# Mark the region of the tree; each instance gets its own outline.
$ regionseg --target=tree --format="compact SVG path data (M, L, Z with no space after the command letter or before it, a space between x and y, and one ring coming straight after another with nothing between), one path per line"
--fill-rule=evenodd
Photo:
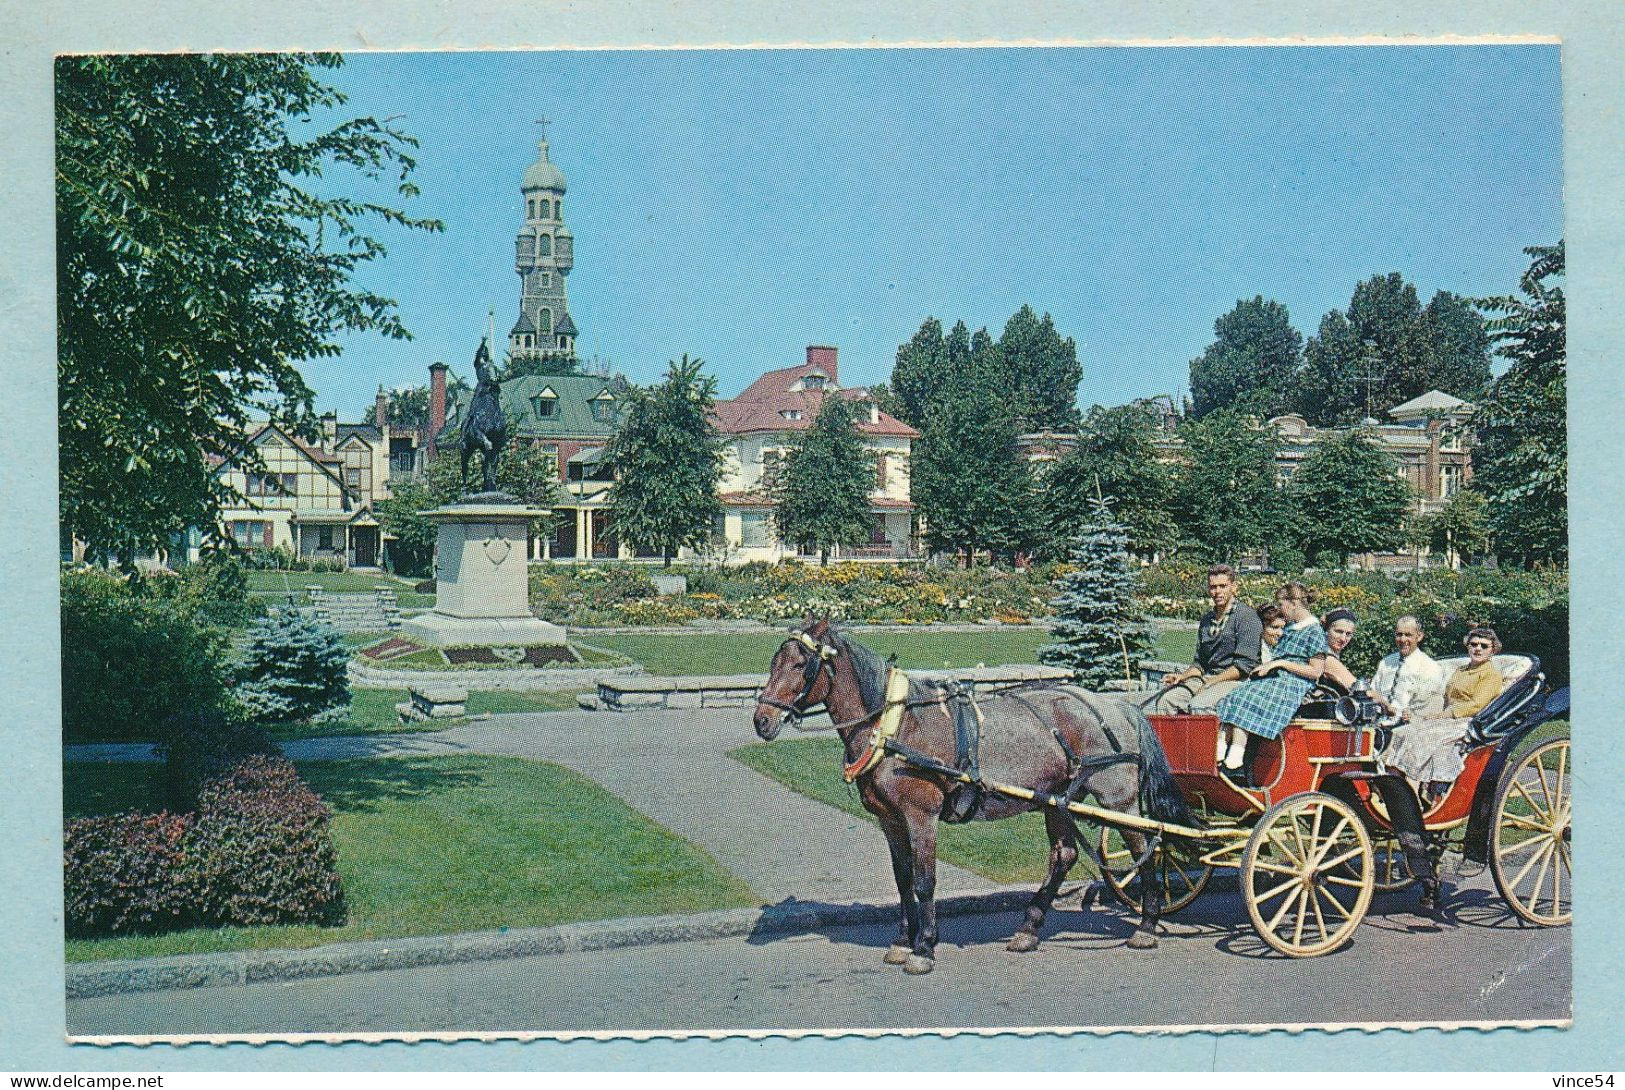
M1491 380L1490 339L1484 318L1473 301L1446 291L1438 291L1423 310L1421 318L1421 332L1428 359L1428 375L1421 393L1437 389L1476 403Z
M1096 499L1086 522L1081 526L1070 551L1070 561L1077 569L1057 579L1057 596L1050 601L1056 612L1051 641L1037 649L1040 662L1069 668L1080 685L1097 689L1114 678L1131 676L1133 664L1150 654L1156 634L1137 605L1135 577L1128 558L1126 529L1113 519L1108 503Z
M869 539L871 522L869 494L875 481L875 462L857 432L851 403L840 396L826 396L812 427L800 435L787 451L773 495L776 503L774 518L778 537L784 542L809 543L818 549L821 565L827 564L831 547L863 543Z
M1048 312L1040 319L1030 306L1024 304L1009 320L997 344L1012 403L1011 410L1019 429L1026 431L1047 430L1070 430L1078 424L1077 391L1082 375L1074 340L1060 337Z
M1087 517L1097 496L1104 497L1128 532L1129 549L1139 555L1152 554L1170 548L1177 542L1177 526L1170 512L1174 483L1171 468L1158 460L1154 439L1159 433L1156 413L1143 402L1112 408L1092 407L1079 432L1076 447L1044 472L1038 503L1042 528L1041 548L1050 555L1063 556L1072 545L1080 519Z
M1442 509L1417 520L1414 528L1413 543L1422 545L1443 556L1451 567L1458 567L1464 558L1475 556L1485 551L1489 541L1485 513L1485 501L1482 494L1472 489L1459 489Z
M713 524L722 511L718 493L726 440L716 429L713 417L716 392L716 378L700 374L704 361L687 357L671 362L664 382L650 389L629 387L622 426L606 447L605 458L616 466L618 477L610 495L610 528L618 539L634 547L659 551L668 567L674 554L683 546L700 547L709 541Z
M1031 537L1032 479L1024 461L1015 452L1017 431L998 367L998 352L984 329L971 339L972 350L964 367L950 372L948 383L927 413L913 460L912 494L925 524L925 535L932 550L962 552L971 565L980 550L1012 552L1026 547Z
M1180 429L1186 459L1175 473L1174 507L1183 543L1205 560L1234 562L1244 553L1267 549L1283 534L1281 501L1276 486L1275 456L1278 443L1273 433L1254 425L1250 418L1228 410L1218 410L1199 420L1188 420Z
M376 513L383 528L394 538L389 547L393 567L399 574L430 575L439 526L422 513L456 501L462 492L460 457L454 450L444 450L430 463L423 474L394 482L391 496L377 504ZM497 484L500 491L507 492L526 505L552 509L562 500L556 456L531 443L520 441L504 451L497 465ZM551 520L538 520L532 532L540 532Z
M552 376L581 374L579 357L572 351L546 351L523 350L509 353L499 380L505 382L511 379L532 375Z
M296 368L300 360L339 355L338 333L371 330L399 340L408 337L390 300L354 285L358 269L387 252L368 232L375 223L438 231L442 225L343 192L340 166L371 182L391 171L399 197L413 197L411 136L370 117L344 121L329 129L305 128L346 100L313 73L343 63L337 55L243 54L62 56L56 64L56 141L59 446L62 520L68 530L102 550L123 555L161 544L188 527L216 528L220 506L240 500L213 467L223 461L257 468L257 453L243 442L253 416L263 415L309 435L313 427L313 394Z
M1291 411L1303 357L1303 337L1291 324L1286 307L1257 295L1251 300L1239 300L1233 309L1215 321L1215 340L1189 365L1193 415L1199 417L1224 407L1267 418Z
M349 703L348 669L349 654L338 631L328 624L290 609L270 615L252 627L234 696L254 718L275 722L304 722Z
M1474 486L1486 497L1486 517L1498 557L1523 562L1568 562L1566 403L1566 307L1561 281L1565 271L1565 246L1561 240L1554 246L1531 247L1524 251L1533 261L1520 280L1521 297L1503 296L1478 300L1479 307L1499 315L1487 324L1498 354L1512 364L1490 387L1475 417Z
M890 404L881 406L906 423L918 428L924 420L928 406L934 401L938 388L949 373L948 347L939 320L928 317L911 340L898 348L889 388ZM956 333L964 326L961 322Z
M1400 548L1407 539L1406 525L1413 497L1411 487L1398 476L1398 464L1366 433L1355 430L1318 442L1296 473L1286 493L1304 553L1311 558L1324 551L1335 552L1345 566L1350 553L1391 551Z
M428 426L430 406L430 388L426 385L407 385L386 392L386 418L389 425L396 428L422 430ZM447 382L448 400L469 389L468 381L454 373L448 373ZM369 403L358 415L357 419L372 420L375 405Z

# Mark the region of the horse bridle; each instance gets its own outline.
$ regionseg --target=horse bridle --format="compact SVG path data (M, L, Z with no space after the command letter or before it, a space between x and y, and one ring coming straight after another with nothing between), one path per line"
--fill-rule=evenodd
M765 689L757 694L757 702L784 711L792 725L822 709L823 701L810 704L808 702L821 674L827 671L832 686L835 676L832 659L840 653L839 648L819 641L802 631L794 631L781 647L781 651L792 642L800 643L810 651L803 666L803 686L799 695L789 703L778 701L765 696Z

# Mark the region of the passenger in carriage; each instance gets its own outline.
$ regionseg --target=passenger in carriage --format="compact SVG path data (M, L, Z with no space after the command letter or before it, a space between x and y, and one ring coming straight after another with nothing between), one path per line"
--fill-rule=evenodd
M1221 723L1220 735L1225 749L1219 761L1223 774L1241 787L1254 787L1251 776L1252 753L1258 738L1277 739L1297 713L1302 701L1323 673L1328 647L1325 633L1309 607L1315 595L1302 584L1292 581L1279 588L1274 599L1289 624L1275 648L1272 660L1255 668L1249 681L1220 700L1215 708Z
M1469 663L1457 669L1446 685L1447 716L1451 718L1470 718L1489 705L1502 691L1505 682L1494 665L1493 656L1501 651L1502 644L1494 628L1478 627L1470 631L1464 641Z
M1444 691L1448 705L1441 717L1417 718L1396 728L1380 757L1384 769L1399 772L1412 782L1425 806L1429 808L1445 796L1464 767L1465 749L1463 742L1470 719L1490 704L1502 691L1504 680L1492 661L1501 648L1501 640L1492 628L1481 627L1473 629L1464 640L1469 662L1453 673Z
M1392 725L1411 720L1440 717L1444 711L1445 674L1438 662L1421 649L1423 634L1421 621L1416 615L1404 615L1395 620L1394 638L1396 650L1381 661L1370 684L1371 695L1386 712L1385 725Z
M1166 676L1163 681L1164 689L1157 699L1157 711L1165 713L1211 709L1225 695L1235 688L1259 663L1261 635L1257 612L1236 601L1237 579L1235 571L1229 565L1219 564L1209 569L1207 581L1208 594L1214 608L1202 617L1198 625L1195 661L1184 671Z
M1265 664L1274 658L1274 649L1285 631L1288 623L1285 614L1273 601L1257 607L1262 631L1262 641L1260 651L1260 661Z
M1342 662L1341 657L1351 643L1357 629L1357 616L1348 608L1337 608L1328 612L1322 619L1322 626L1327 633L1328 650L1323 678L1336 683L1345 691L1352 692L1357 686L1358 680L1350 669Z

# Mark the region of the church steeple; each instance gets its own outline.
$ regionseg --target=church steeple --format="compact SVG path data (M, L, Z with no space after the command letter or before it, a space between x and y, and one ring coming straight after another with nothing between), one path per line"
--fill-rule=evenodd
M521 279L520 315L508 338L511 353L551 352L573 353L577 330L568 312L565 279L573 266L573 236L565 224L562 203L567 187L563 173L549 160L549 145L545 139L539 142L539 158L524 171L521 188L524 204L524 220L516 241L516 269Z

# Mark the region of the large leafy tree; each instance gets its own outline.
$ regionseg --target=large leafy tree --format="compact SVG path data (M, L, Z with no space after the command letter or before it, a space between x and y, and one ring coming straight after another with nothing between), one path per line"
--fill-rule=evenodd
M917 427L924 421L927 408L935 399L939 387L949 373L948 350L941 323L936 318L927 318L915 335L897 350L891 381L888 385L889 399L886 408L904 422Z
M1198 418L1218 409L1229 408L1267 418L1292 409L1303 356L1303 337L1292 325L1286 307L1257 295L1251 300L1239 300L1233 309L1215 321L1215 340L1190 365L1192 412Z
M422 429L428 425L430 402L430 391L428 385L409 385L386 391L387 421L392 427ZM448 400L460 392L469 389L466 379L453 373L448 373L447 384ZM375 406L370 402L357 414L357 419L372 420Z
M243 442L251 418L262 416L308 432L313 422L313 394L296 367L301 360L338 355L337 333L372 330L396 339L408 337L390 300L355 285L357 270L387 252L371 232L378 223L437 231L441 226L368 199L345 195L333 168L353 171L367 189L388 176L399 198L412 197L413 139L388 123L362 117L329 127L312 123L344 104L344 95L319 81L317 71L342 63L333 55L223 54L63 57L56 65L56 145L59 434L62 520L71 532L112 554L158 545L189 526L215 527L220 506L238 499L213 470L220 460L256 461Z
M393 482L391 496L377 504L376 511L383 528L395 538L390 544L391 561L398 573L411 575L429 574L438 532L437 524L423 515L425 511L454 502L466 491L460 478L460 457L454 450L443 450L428 466L423 474ZM497 467L497 488L514 496L525 504L552 510L562 498L556 456L534 444L521 442L504 450ZM545 528L551 519L538 521L535 531Z
M1283 506L1276 484L1275 456L1278 444L1274 433L1254 425L1249 418L1230 410L1219 410L1199 420L1188 420L1179 431L1184 447L1184 463L1175 471L1174 506L1183 545L1205 560L1233 562L1245 553L1267 549L1284 537Z
M1445 558L1449 566L1458 567L1462 560L1484 553L1489 542L1484 495L1473 489L1459 489L1449 500L1443 508L1416 520L1413 526L1413 543L1426 546Z
M1565 270L1564 242L1525 250L1533 261L1520 280L1521 295L1480 299L1479 306L1498 315L1487 324L1499 354L1512 364L1491 386L1476 413L1475 487L1487 497L1487 517L1497 555L1512 561L1567 563L1568 553L1566 408L1566 308L1561 280Z
M671 362L664 381L651 388L628 387L622 426L606 447L605 458L617 468L617 480L610 497L610 527L616 538L637 548L659 552L668 567L678 550L686 546L697 547L709 541L714 522L722 512L718 491L727 439L718 432L713 417L717 389L715 377L702 374L703 361L686 356Z
M998 341L999 354L1012 403L1011 412L1021 430L1070 430L1078 424L1077 392L1082 373L1074 340L1060 336L1049 313L1039 317L1031 306L1023 305L1008 321Z
M1313 423L1324 425L1351 424L1369 415L1380 418L1388 409L1435 388L1468 400L1477 396L1489 378L1488 344L1477 309L1461 297L1439 291L1424 309L1414 286L1397 272L1372 277L1356 286L1347 312L1333 310L1324 317L1318 332L1305 345L1305 367L1299 389L1299 410Z
M778 537L784 542L809 543L818 550L821 564L826 564L832 547L859 544L869 539L871 523L869 495L875 481L875 463L857 431L850 401L838 396L826 396L812 427L799 435L787 450L773 494L776 503L774 518Z
M1008 402L1008 389L1000 374L997 349L984 329L971 338L967 364L951 373L949 382L929 410L913 457L912 494L925 524L925 536L932 550L962 553L973 564L979 551L1010 552L1026 548L1032 536L1032 476L1014 448L1018 430Z
M1398 465L1368 434L1355 430L1319 441L1298 469L1286 493L1303 551L1310 559L1323 552L1334 552L1345 565L1350 554L1357 552L1383 552L1398 549L1407 541L1407 522L1413 498L1411 487L1398 475Z
M1038 501L1041 522L1040 549L1048 555L1061 559L1071 547L1082 522L1088 518L1097 498L1105 498L1128 533L1128 547L1142 555L1169 549L1177 542L1178 528L1170 511L1174 482L1172 468L1159 460L1155 441L1159 433L1157 412L1143 402L1110 408L1093 407L1084 419L1075 448L1045 471Z

